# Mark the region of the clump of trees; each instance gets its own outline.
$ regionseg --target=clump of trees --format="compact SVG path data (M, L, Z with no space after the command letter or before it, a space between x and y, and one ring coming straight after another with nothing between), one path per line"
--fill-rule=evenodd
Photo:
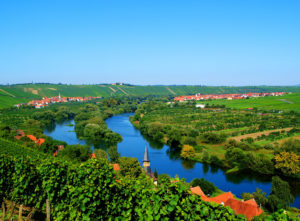
M215 185L212 183L208 181L203 178L197 179L199 178L194 178L196 179L193 179L191 183L190 183L192 187L200 186L200 187L205 194L207 195L211 195L216 192L217 189Z
M202 135L203 141L205 143L212 144L216 144L223 143L226 139L226 135L224 134L208 133L206 133Z
M274 156L275 164L275 168L280 170L283 174L294 175L299 173L300 171L300 156L295 153L291 152L282 152Z
M244 200L247 200L253 198L257 201L256 202L267 210L272 212L276 211L280 209L286 209L294 201L294 197L291 192L290 188L289 183L281 179L277 176L273 176L272 179L272 184L271 193L267 196L266 197L266 193L261 190L257 188L256 192L252 193L253 194L247 193L243 193L242 196Z
M83 162L87 161L90 157L92 153L90 146L84 145L68 145L62 150L58 152L58 156L64 158L65 158L69 161L78 162Z
M195 156L195 151L193 147L193 146L188 145L184 145L181 151L181 156L182 158L187 159L191 158Z
M140 165L140 164L136 158L124 157L120 157L119 159L119 163L121 170L120 172L122 176L128 176L134 178L138 178L142 173L142 168Z
M106 117L110 116L110 114L102 112L97 105L88 104L83 107L75 118L76 125L75 130L78 136L87 140L95 144L104 143L110 146L118 144L117 143L122 141L122 136L110 130L107 126L104 120Z

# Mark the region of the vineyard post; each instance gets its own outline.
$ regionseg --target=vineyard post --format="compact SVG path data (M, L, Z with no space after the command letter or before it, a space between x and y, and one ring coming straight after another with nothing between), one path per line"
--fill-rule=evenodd
M3 221L4 221L5 217L5 203L3 201L2 204L3 216L2 214L3 218Z
M15 208L15 204L16 205L14 201L13 204L11 208L10 217L9 215L9 220L12 220L12 216Z
M46 207L47 219L45 220L50 221L50 208L49 199L47 199L46 202Z
M21 204L19 208L19 214L18 221L22 221L23 219L22 218L22 214L23 204Z

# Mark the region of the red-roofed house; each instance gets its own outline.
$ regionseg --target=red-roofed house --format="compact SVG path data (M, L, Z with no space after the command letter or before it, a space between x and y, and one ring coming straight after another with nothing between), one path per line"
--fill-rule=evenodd
M92 153L90 157L91 158L96 159L96 157L95 153Z
M15 136L15 139L19 140L20 139L25 136L25 134L23 130L17 130L17 136Z
M213 202L220 204L224 204L227 200L232 199L234 199L234 197L232 193L231 192L228 192L221 194L215 197L209 198L211 197L207 197L208 200L206 201Z
M31 135L27 135L27 137L33 141L35 141L36 143L37 139L35 136Z
M45 141L45 139L41 138L39 138L36 142L40 147Z
M114 172L115 171L119 171L120 169L119 164L112 164Z
M257 204L254 199L253 199L246 201L245 202L234 199L229 199L225 202L225 206L229 206L230 207L234 210L236 214L242 214L246 216L248 220L251 220L254 216L258 216L259 215L263 212Z
M196 194L202 197L205 196L206 198L206 196L202 190L199 186L194 187L190 188L192 193L195 194Z

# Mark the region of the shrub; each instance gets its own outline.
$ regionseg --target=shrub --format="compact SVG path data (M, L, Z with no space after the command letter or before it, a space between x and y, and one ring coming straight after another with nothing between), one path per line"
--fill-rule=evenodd
M104 159L107 159L107 154L104 150L100 149L95 149L94 152L97 159L102 159L100 158Z
M138 176L142 173L142 169L140 165L140 164L136 158L125 157L121 157L119 160L119 163L121 170L120 172L122 176L129 176L135 178L140 177Z
M214 144L218 144L224 142L226 139L226 135L224 134L208 133L207 133L203 135L203 140L205 143Z
M200 179L196 178L192 180L191 185L193 187L200 186L200 187L203 191L206 194L210 194L210 195L214 193L216 190L216 188L214 184L208 181L203 178Z
M189 145L184 145L181 152L181 156L182 158L187 159L191 157L194 157L195 155L195 151L193 147Z

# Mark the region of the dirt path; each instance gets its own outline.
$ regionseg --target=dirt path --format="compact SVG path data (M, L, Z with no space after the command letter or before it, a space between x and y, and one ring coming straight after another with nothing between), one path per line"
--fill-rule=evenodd
M125 95L130 95L126 92L124 92L126 91L121 88L119 86L118 89L122 91Z
M176 95L176 93L167 86L166 85L167 90L173 94Z
M0 91L1 91L7 94L12 97L16 97L16 96L2 89L0 89Z
M290 128L286 128L278 129L271 130L260 132L253 133L249 134L242 135L240 136L232 137L232 139L239 141L242 139L246 139L246 138L250 137L254 139L264 134L264 135L268 135L273 132L276 132L284 130L286 131L290 131L292 128L291 126Z
M110 95L112 96L115 92L116 94L116 90L114 88L110 87L108 88L112 90L112 91Z
M297 136L288 137L280 140L276 140L277 143L281 144L290 139L300 140L300 135L295 135Z
M294 104L295 103L288 100L284 99L281 99L279 100L290 104Z

